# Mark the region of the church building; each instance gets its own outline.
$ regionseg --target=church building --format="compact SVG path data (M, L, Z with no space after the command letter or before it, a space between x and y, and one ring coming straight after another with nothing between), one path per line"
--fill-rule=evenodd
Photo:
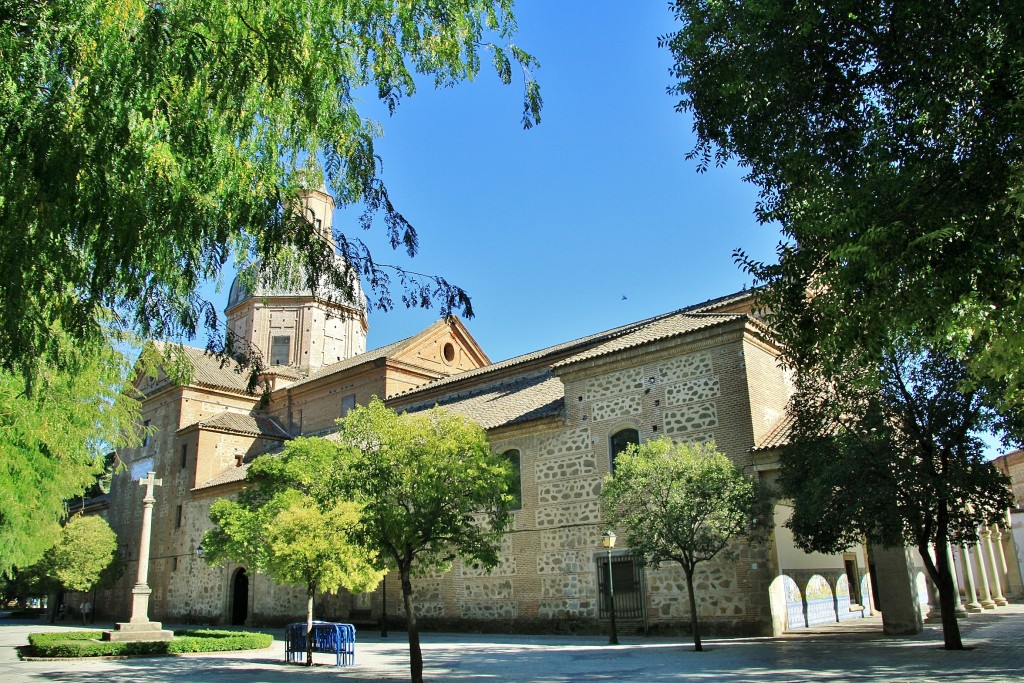
M163 483L156 491L149 573L151 619L168 623L276 625L304 618L304 590L276 584L245 566L210 567L200 557L199 548L213 501L239 492L250 462L299 435L331 435L337 419L376 396L397 411L418 411L438 405L473 418L486 429L492 450L513 462L521 480L513 524L503 541L500 563L489 572L456 561L450 571L413 580L419 619L439 627L551 631L594 630L608 617L605 597L609 555L600 545L605 528L598 499L602 481L626 446L663 435L678 441L712 441L744 472L770 480L776 475L775 448L785 443L790 383L748 291L729 295L494 363L457 318L439 321L409 338L367 351L367 306L356 278L350 296L316 296L288 275L232 284L225 315L234 344L255 346L267 360L268 397L247 394L245 372L198 349L185 348L193 379L181 385L164 373L135 378L143 398L142 419L150 434L141 446L117 453L127 467L114 477L110 494L92 504L117 532L127 567L120 584L94 598L97 619L124 621L130 612L144 491L136 480L153 470ZM708 633L769 634L813 624L859 618L873 610L872 563L864 547L837 556L802 553L783 526L789 508L779 503L772 541L765 547L743 548L735 561L716 561L698 567L698 613ZM610 556L617 617L624 632L687 628L689 608L684 576L678 565L641 566L628 547L617 547ZM329 595L317 600L317 618L359 623L402 617L398 580L388 580L373 593ZM310 191L301 207L330 236L334 202L325 191Z

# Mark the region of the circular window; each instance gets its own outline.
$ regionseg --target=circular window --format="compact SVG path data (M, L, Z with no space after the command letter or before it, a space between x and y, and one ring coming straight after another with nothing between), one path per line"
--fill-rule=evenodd
M452 343L445 343L443 350L443 357L445 361L449 363L453 361L455 357L455 349Z

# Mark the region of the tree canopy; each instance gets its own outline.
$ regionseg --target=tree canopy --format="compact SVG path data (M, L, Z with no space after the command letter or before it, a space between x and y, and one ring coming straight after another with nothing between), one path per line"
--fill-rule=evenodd
M224 339L213 306L196 291L202 280L220 275L232 252L267 264L293 248L302 255L310 289L351 293L350 267L363 274L376 292L375 306L392 307L389 269L375 261L357 237L335 234L345 261L340 261L306 218L287 208L311 182L306 169L319 166L339 205L364 204L363 228L381 213L393 247L416 254L417 232L395 207L382 181L374 141L382 126L360 114L359 98L378 97L394 112L401 99L415 93L419 75L441 88L475 78L487 59L505 84L513 80L513 62L522 67L524 126L539 122L541 98L532 73L537 61L511 41L516 28L510 0L376 0L372 2L281 0L246 4L228 0L107 1L96 0L13 1L0 8L0 284L0 368L31 377L38 364L64 365L56 329L80 345L103 345L105 323L132 329L146 339L189 337L205 326L212 340ZM441 278L396 271L407 305L440 304L442 315L457 309L473 315L467 293Z
M738 259L766 288L763 301L767 315L786 347L787 360L800 369L811 363L839 363L851 347L862 346L880 356L889 330L941 344L956 342L948 351L966 360L973 384L994 383L999 389L990 396L1005 412L1024 408L1024 83L1024 37L1017 5L976 0L942 4L924 0L755 2L676 0L673 8L683 27L660 40L674 55L678 109L693 114L697 144L691 154L703 169L735 159L762 190L756 213L762 221L780 224L785 236L777 263L762 263L739 252Z
M513 497L510 493L511 468L505 459L491 454L484 430L471 420L439 408L421 413L398 415L375 398L365 407L357 407L340 421L339 443L351 454L340 480L338 495L361 502L363 519L361 538L388 566L399 570L410 645L411 679L418 683L423 680L423 667L412 587L413 574L447 568L456 557L489 568L497 564L501 538L509 523Z
M13 567L26 567L36 562L57 536L66 513L66 500L83 493L92 487L107 465L106 455L116 446L138 442L135 422L139 408L137 400L121 390L129 369L126 359L114 349L104 348L83 352L67 348L69 341L64 337L61 347L73 369L59 370L53 367L39 367L36 373L36 390L29 395L25 376L0 369L0 469L4 474L0 479L0 573L9 573Z
M265 573L278 584L296 584L304 587L307 599L307 633L312 629L314 598L320 592L334 593L342 587L354 592L373 590L385 573L376 567L376 553L355 541L361 524L361 507L358 503L333 497L326 483L338 469L342 453L336 445L318 438L297 438L287 443L282 453L264 455L253 462L246 474L247 487L240 492L238 500L220 499L211 506L210 516L215 526L203 538L204 559L216 565L230 559L247 565L251 570ZM306 663L312 665L311 649L307 654ZM312 648L312 639L307 636L307 647Z
M606 477L601 495L605 518L608 523L625 529L630 549L646 563L656 565L667 560L679 563L686 577L695 649L702 650L693 578L697 565L719 556L727 560L736 556L736 539L757 543L763 541L772 524L770 494L765 485L745 475L711 443L695 444L677 444L665 437L630 447L616 458L615 473Z
M54 545L46 552L41 563L42 573L58 586L71 591L88 592L100 582L102 574L114 560L117 547L117 536L105 519L92 515L75 515L63 527Z
M983 458L983 445L978 436L995 417L978 390L963 389L968 372L964 364L945 352L902 345L874 366L854 357L841 375L802 372L797 379L797 389L790 406L794 421L790 443L780 454L780 488L795 504L788 524L798 546L806 550L834 553L867 541L889 547L911 545L917 549L932 580L939 590L946 648L959 650L962 646L954 610L956 589L947 563L946 543L972 545L977 539L978 526L999 522L1013 502L1006 477Z

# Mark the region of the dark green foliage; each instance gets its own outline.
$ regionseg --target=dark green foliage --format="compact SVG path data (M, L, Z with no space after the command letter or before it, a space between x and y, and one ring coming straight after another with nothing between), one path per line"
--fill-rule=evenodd
M945 549L947 543L972 545L977 539L977 526L1003 522L1005 511L1013 505L1008 479L984 458L978 432L986 429L995 418L980 390L964 389L969 370L947 352L916 348L895 341L880 363L873 365L852 351L844 372L825 375L811 368L800 374L790 408L795 419L790 442L780 455L782 493L794 500L793 517L787 522L798 545L805 550L834 553L860 543L864 539L890 547L908 545L917 548L943 602L943 623L947 649L962 647L953 610L954 590L944 550L933 555L931 548Z
M172 641L152 642L114 642L102 641L102 631L84 631L29 634L32 657L82 657L177 654L182 653L264 649L270 647L273 641L273 635L255 632L195 629L175 631L175 637Z
M1000 385L990 397L1005 413L1024 408L1024 51L1020 5L1014 2L902 0L753 1L676 0L673 4L683 29L661 39L676 59L674 92L680 96L679 109L693 114L698 143L692 154L703 169L733 158L748 170L748 178L762 188L757 217L781 226L786 239L777 264L760 263L739 254L742 265L768 286L763 295L768 319L786 345L787 358L800 370L813 363L840 363L850 347L865 347L879 357L889 330L938 344L955 343L949 350L965 361L972 382Z

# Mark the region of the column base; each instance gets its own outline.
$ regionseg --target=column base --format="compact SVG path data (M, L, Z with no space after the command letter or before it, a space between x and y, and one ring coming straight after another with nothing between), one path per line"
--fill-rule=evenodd
M981 606L985 609L993 609L996 607L996 603L991 600L981 600Z
M1005 606L1009 604L1007 600L1003 597L998 597L1000 598L994 598L994 601L995 605L1000 607Z
M102 640L114 642L139 642L168 641L173 639L174 635L171 630L163 630L161 622L129 622L115 624L116 630L103 632Z
M968 613L980 613L984 611L983 606L978 602L974 602L970 603L966 603L965 607Z

